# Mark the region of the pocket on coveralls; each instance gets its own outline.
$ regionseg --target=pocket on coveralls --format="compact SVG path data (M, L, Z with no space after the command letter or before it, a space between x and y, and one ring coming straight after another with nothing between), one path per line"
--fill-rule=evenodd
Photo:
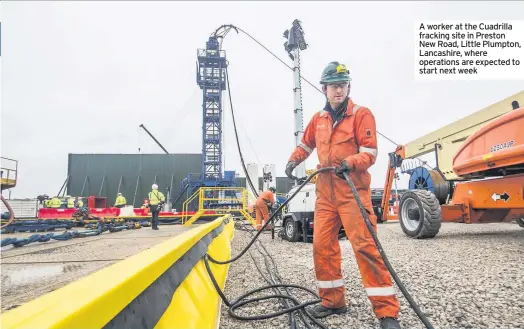
M329 137L329 130L327 126L327 124L323 123L317 125L315 134L315 138L318 144L318 142L320 142L325 144L328 143Z
M377 217L374 212L373 208L371 206L371 209L368 209L368 207L365 207L366 212L368 213L368 217L374 229L376 229L377 221Z

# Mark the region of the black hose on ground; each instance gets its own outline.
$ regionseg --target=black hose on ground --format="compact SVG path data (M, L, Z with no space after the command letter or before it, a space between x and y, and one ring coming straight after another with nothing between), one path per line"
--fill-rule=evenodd
M265 254L260 249L256 243L254 246L262 255L269 273L269 278L264 275L258 265L255 259L251 253L250 254L258 271L268 284L282 284L282 278L278 272L278 269L276 263L263 244L258 239L258 242ZM307 316L311 322L324 329L324 326L317 319L303 309L298 309L298 319L295 318L293 313L289 311L290 323L290 329L303 328L298 326L297 325L297 320L301 320L306 329L312 329L312 327L306 320L305 316ZM257 232L249 223L249 228L243 220L236 219L235 228L246 231L253 237L253 232ZM290 306L290 300L284 300L282 304L285 303L284 308ZM290 290L286 287L282 287L287 295L291 295ZM277 294L280 294L280 290L276 288L272 290ZM274 273L271 273L270 268L271 263L274 268ZM242 224L241 228L236 224ZM269 258L270 264L267 263Z
M308 317L322 329L327 329L307 311L306 306L315 304L321 302L316 292L308 288L297 285L289 284L284 284L268 285L249 291L232 302L228 300L219 287L213 275L209 266L209 261L218 264L224 265L235 261L242 257L264 231L265 227L274 220L279 211L288 204L291 199L318 173L335 169L333 167L320 169L305 180L293 194L283 203L279 207L270 217L240 254L233 258L227 261L220 261L216 260L207 253L204 257L205 266L213 284L225 305L229 307L228 314L232 317L239 320L261 320L275 317L301 309L303 309ZM283 298L291 302L296 305L277 312L256 316L242 316L234 313L235 309L250 303L274 298ZM294 288L304 290L318 298L301 304L295 297L281 294L275 294L249 299L245 298L260 291L277 288L277 287L288 288Z
M214 286L224 303L229 307L228 312L231 317L241 320L255 320L266 319L282 315L303 308L307 315L311 316L305 307L320 302L320 299L315 300L300 304L298 300L293 297L284 295L271 295L245 300L246 297L260 291L277 287L298 288L306 291L318 297L318 295L310 289L296 285L288 284L269 285L249 291L232 302L228 300L220 289L210 269L208 260L217 264L227 264L237 260L251 247L267 225L274 220L276 214L315 176L319 173L334 170L335 167L320 168L307 178L287 200L275 211L267 222L263 226L239 255L227 261L218 261L214 259L207 253L204 257L205 266ZM433 329L433 327L427 318L422 312L401 281L392 267L374 231L367 212L353 183L349 175L345 173L344 176L356 200L364 219L366 225L389 272L407 300L417 315L428 329ZM241 306L254 302L273 298L284 298L292 301L296 306L273 313L257 316L240 316L234 313L234 310Z
M344 173L344 177L350 188L353 194L360 209L361 213L363 217L368 230L372 236L376 246L388 270L412 308L420 319L428 329L433 329L433 327L429 321L426 317L422 312L405 287L391 265L387 257L384 252L382 247L375 233L371 223L369 219L369 216L351 179L347 173Z

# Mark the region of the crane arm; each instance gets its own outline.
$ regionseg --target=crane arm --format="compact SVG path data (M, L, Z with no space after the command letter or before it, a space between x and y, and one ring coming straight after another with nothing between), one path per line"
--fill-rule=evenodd
M395 172L397 167L400 167L404 158L405 154L404 155L405 149L403 145L399 145L395 152L388 153L389 157L387 171L383 194L381 202L382 218L384 221L388 220L388 216L389 202L391 195L391 191L393 182L395 178Z
M142 123L139 127L143 128L150 137L159 145L166 154L170 154L169 153L155 137L151 134L143 124Z
M512 104L516 102L520 103L524 102L524 91L521 91L470 115L447 125L426 135L406 144L398 146L395 152L389 153L389 158L383 196L381 203L381 207L383 211L383 218L387 220L387 210L389 207L389 201L396 168L401 166L403 159L412 159L432 152L436 152L437 166L444 177L448 180L455 180L460 179L452 169L452 161L453 157L463 143L469 136L482 127L500 116L505 114L513 110Z
M453 157L467 138L482 127L508 112L512 111L512 102L516 101L521 104L524 102L524 90L487 107L449 124L426 135L410 142L404 145L404 159L412 159L435 151L439 169L447 180L456 180L460 178L454 172L452 168Z

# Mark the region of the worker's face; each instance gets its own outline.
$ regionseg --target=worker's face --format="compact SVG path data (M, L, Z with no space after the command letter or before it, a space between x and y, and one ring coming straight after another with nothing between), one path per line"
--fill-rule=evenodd
M324 91L326 94L328 100L332 106L333 107L337 107L342 103L343 103L348 94L349 88L349 84L347 83L338 83L334 84L328 84L325 88L324 86Z

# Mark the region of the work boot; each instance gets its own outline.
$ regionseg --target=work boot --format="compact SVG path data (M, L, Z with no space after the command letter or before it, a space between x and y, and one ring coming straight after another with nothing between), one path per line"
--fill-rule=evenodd
M397 319L390 317L383 317L385 318L381 318L380 321L381 329L401 329L400 325Z
M158 227L152 227L153 230L158 230Z
M330 315L346 313L347 311L347 307L345 306L338 308L328 308L320 304L318 305L313 306L315 307L308 308L308 311L313 317L318 318L322 318Z

